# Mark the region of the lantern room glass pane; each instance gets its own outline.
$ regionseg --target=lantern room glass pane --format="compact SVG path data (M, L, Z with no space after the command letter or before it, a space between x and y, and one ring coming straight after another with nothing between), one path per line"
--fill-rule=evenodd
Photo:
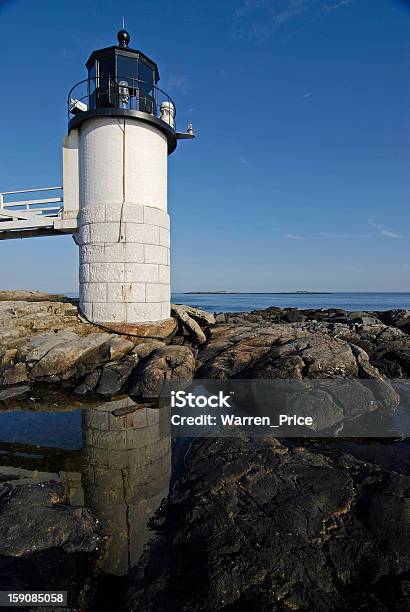
M139 61L139 80L144 83L140 83L140 88L144 90L148 94L152 94L152 90L154 83L154 70L146 65L143 61Z
M96 62L94 62L94 63L89 70L89 95L92 96L94 92L96 85L96 79L97 75L96 68Z
M96 61L97 66L96 85L94 93L94 108L102 108L115 106L115 97L112 83L114 76L114 71L115 67L114 60L114 55L108 55L99 57Z
M117 70L116 75L117 81L122 80L127 80L130 86L132 86L132 81L138 79L138 62L137 58L127 56L117 55Z

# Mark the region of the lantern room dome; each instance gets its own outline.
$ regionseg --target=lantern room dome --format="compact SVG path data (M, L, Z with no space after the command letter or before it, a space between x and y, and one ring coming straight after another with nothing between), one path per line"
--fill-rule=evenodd
M123 29L118 32L117 37L119 44L93 51L86 63L89 75L94 72L93 68L96 62L100 62L103 71L108 71L111 77L119 76L124 78L127 74L121 74L121 70L123 70L127 64L131 67L131 62L137 62L145 65L152 73L153 81L155 85L160 79L158 65L145 54L139 50L129 48L130 36L126 30ZM147 70L142 70L145 76L147 76ZM137 74L134 66L133 75ZM135 76L131 78L140 78Z
M130 35L124 28L117 33L118 44L93 51L86 63L88 78L76 84L70 91L68 97L69 129L76 127L89 118L97 116L126 116L153 124L167 136L170 151L176 147L175 105L169 96L158 87L159 73L157 64L141 51L129 47Z

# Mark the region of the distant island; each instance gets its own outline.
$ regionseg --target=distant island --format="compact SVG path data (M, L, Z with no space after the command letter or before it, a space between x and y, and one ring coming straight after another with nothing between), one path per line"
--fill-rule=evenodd
M282 292L251 292L229 291L191 291L189 292L184 292L183 295L218 295L222 294L227 295L298 295L302 294L305 295L326 295L333 294L333 292L317 291L304 291Z

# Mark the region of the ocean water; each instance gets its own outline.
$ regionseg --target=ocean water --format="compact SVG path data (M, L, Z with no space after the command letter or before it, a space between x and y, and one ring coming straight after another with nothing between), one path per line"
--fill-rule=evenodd
M289 294L281 293L251 293L229 294L198 294L172 293L172 303L181 303L200 308L213 312L232 312L249 311L266 308L270 306L302 308L340 308L351 311L371 310L370 311L397 309L410 309L410 292L350 293L341 293Z

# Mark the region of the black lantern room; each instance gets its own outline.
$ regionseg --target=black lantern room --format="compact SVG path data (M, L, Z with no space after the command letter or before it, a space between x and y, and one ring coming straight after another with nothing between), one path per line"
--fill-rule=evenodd
M158 66L140 51L128 48L130 37L127 31L121 30L117 33L118 45L94 51L91 55L86 64L88 71L88 93L89 109L119 108L132 110L157 115L157 84L159 80Z

